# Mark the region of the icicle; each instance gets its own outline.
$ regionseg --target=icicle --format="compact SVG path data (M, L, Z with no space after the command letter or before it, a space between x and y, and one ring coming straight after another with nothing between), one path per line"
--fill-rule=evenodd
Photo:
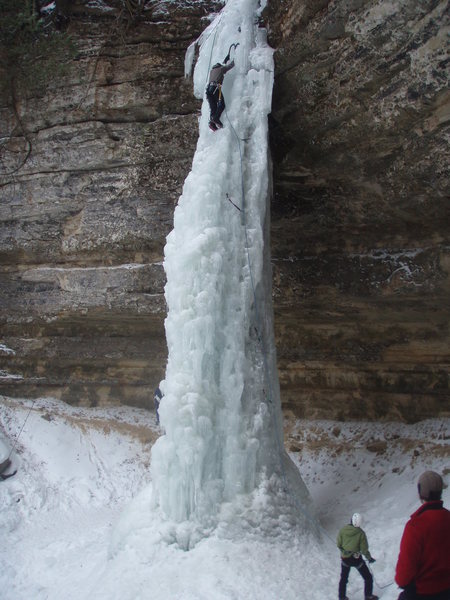
M184 68L185 78L190 78L192 75L193 66L195 54L195 49L198 41L194 41L196 42L191 43L187 50L185 54L185 59Z

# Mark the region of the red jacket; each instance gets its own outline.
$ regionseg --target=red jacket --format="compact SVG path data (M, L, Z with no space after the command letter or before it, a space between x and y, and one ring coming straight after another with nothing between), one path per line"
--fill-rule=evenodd
M424 503L412 516L405 526L400 546L400 550L396 570L395 581L402 589L414 582L418 594L431 594L450 589L450 512L444 508L442 501L433 501Z

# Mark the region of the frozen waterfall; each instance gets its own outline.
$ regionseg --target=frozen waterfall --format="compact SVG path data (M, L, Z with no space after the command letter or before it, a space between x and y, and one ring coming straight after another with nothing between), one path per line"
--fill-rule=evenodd
M270 193L271 189L267 115L270 111L273 82L273 51L267 44L265 30L258 27L258 18L262 9L258 0L228 0L224 8L198 40L200 50L194 73L194 93L199 98L204 98L199 126L199 138L192 166L174 214L174 229L167 238L164 266L167 277L165 292L168 308L165 326L169 354L165 378L161 385L164 396L160 407L160 420L164 432L152 449L152 505L162 522L173 524L172 535L181 546L188 547L213 529L230 536L257 528L289 530L299 517L298 503L308 504L308 495L303 482L284 451L279 392L273 331L269 230ZM223 89L227 109L221 117L225 128L214 133L208 128L209 106L204 94L210 67L225 58L231 43L239 43L234 54L235 67L226 74ZM194 53L194 45L187 52L186 65L190 69Z

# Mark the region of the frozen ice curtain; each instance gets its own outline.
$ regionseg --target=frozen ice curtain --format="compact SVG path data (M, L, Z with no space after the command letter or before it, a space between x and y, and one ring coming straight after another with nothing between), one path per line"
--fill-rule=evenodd
M194 92L203 102L198 142L192 166L174 214L174 228L167 238L164 264L167 280L165 291L168 313L165 323L168 355L165 379L161 385L163 396L159 411L163 435L152 449L151 473L153 482L152 505L172 537L186 549L213 530L231 537L268 526L273 531L274 520L289 511L293 520L298 511L292 504L292 494L307 503L308 494L296 469L290 469L284 449L273 330L269 231L270 183L270 159L268 145L268 121L273 83L273 51L267 43L266 31L258 27L260 4L254 0L229 0L222 11L198 40L199 54L194 73ZM224 59L232 42L238 44L233 55L235 67L226 74L223 89L228 106L222 117L224 128L215 134L208 128L209 110L205 90L211 65ZM186 66L190 70L193 54L192 46L187 53Z

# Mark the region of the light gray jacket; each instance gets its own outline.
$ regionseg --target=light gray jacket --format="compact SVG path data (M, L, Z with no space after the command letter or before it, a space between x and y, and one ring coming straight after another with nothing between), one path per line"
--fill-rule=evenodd
M209 79L209 83L216 83L220 85L223 83L225 73L234 67L234 59L229 65L225 65L219 64L215 65L211 70Z

